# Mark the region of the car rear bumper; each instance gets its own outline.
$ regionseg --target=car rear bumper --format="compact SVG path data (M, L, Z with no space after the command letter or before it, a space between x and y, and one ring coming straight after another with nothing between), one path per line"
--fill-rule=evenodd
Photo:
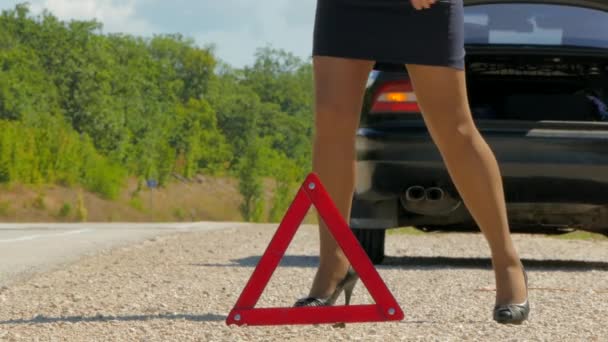
M578 225L594 226L603 225L602 218L597 218L608 204L608 125L605 130L573 130L569 128L491 130L481 130L499 161L510 219L515 224ZM378 129L361 129L357 143L358 154L356 190L351 223L355 228L413 225L448 225L471 222L470 216L453 184L437 149L424 127L417 125L407 128L382 130ZM434 187L442 189L444 196L440 201L418 200L412 201L405 196L407 188L418 186L428 189Z

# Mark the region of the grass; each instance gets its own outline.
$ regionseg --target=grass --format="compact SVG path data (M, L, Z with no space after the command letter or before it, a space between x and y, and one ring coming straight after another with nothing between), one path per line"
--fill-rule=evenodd
M130 207L131 207L141 212L145 212L143 202L141 198L142 197L135 196L130 199L129 202Z
M170 182L165 188L151 189L144 188L137 192L137 179L131 178L120 197L115 200L108 200L78 187L52 186L41 186L41 188L18 184L9 185L0 183L0 222L50 222L70 220L77 221L104 222L110 221L121 222L164 222L176 220L183 221L191 220L200 221L242 221L238 208L241 198L239 193L237 180L229 177L217 177L205 176L202 182Z
M546 237L565 240L578 240L601 241L608 241L608 237L602 234L594 233L583 231L575 231L573 232L564 234L556 235L550 235L552 234L545 235ZM387 230L387 235L405 235L418 236L430 234L412 227L404 227L402 228L391 229Z
M425 232L417 229L413 227L404 227L402 228L391 229L387 230L387 235L412 235L417 236L429 234Z
M173 216L179 221L184 221L186 216L185 210L182 208L175 208L173 211Z
M67 218L70 214L72 210L72 208L70 204L68 203L64 203L60 209L58 213L58 217L63 218Z
M80 190L77 195L77 204L76 215L77 219L79 222L83 222L87 221L88 215L88 211L85 204L83 194Z
M583 231L576 231L560 235L549 235L549 237L566 240L583 240L608 241L608 239L605 235L594 233Z
M34 199L32 203L32 207L39 210L45 210L46 208L45 195L41 193L39 193Z
M11 202L9 201L1 201L0 204L0 216L9 216L12 212L11 206Z
M172 180L164 188L148 189L135 178L130 178L120 197L115 200L108 200L78 187L48 186L35 187L18 184L0 184L0 221L25 222L85 221L90 222L159 222L176 221L243 221L239 207L242 198L238 190L238 179L225 176L220 177L200 175L197 180L187 182ZM271 180L265 180L264 202L266 209L262 218L267 219L276 187ZM316 211L312 208L302 223L307 224L316 224ZM281 213L280 218L274 220L277 224L286 213Z

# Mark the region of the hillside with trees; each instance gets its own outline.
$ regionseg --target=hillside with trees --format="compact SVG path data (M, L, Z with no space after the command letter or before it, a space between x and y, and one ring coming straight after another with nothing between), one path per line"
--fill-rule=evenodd
M289 203L296 187L310 169L312 122L312 72L310 63L281 50L265 47L258 50L253 64L242 68L234 68L222 62L214 53L213 44L201 47L179 34L140 37L124 34L104 34L98 21L62 21L47 11L35 17L24 3L0 14L0 184L79 186L112 201L126 186L128 179L136 178L142 186L165 186L176 177L190 179L200 174L236 178L242 199L240 208L244 220L259 221L280 217ZM273 198L270 202L263 199L265 177L277 181Z

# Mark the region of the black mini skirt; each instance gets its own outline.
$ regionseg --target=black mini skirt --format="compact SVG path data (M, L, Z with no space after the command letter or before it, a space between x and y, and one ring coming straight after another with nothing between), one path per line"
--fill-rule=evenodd
M462 0L439 0L428 9L416 10L408 0L317 0L313 39L313 56L329 56L370 60L378 62L443 66L464 69L465 52L464 47L464 24Z

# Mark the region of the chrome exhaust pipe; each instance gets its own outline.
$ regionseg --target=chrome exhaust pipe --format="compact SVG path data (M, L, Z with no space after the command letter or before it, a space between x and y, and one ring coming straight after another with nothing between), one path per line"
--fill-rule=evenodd
M460 198L452 196L449 192L438 186L426 188L419 186L413 186L408 188L399 198L401 206L408 212L418 214L432 216L436 217L448 215L458 210L462 206L462 202Z
M421 186L410 186L406 191L405 195L405 199L409 202L417 202L423 200L425 197L425 188Z
M430 201L439 201L443 200L445 196L445 192L441 188L437 187L432 187L427 189L426 188L425 195L426 199Z

